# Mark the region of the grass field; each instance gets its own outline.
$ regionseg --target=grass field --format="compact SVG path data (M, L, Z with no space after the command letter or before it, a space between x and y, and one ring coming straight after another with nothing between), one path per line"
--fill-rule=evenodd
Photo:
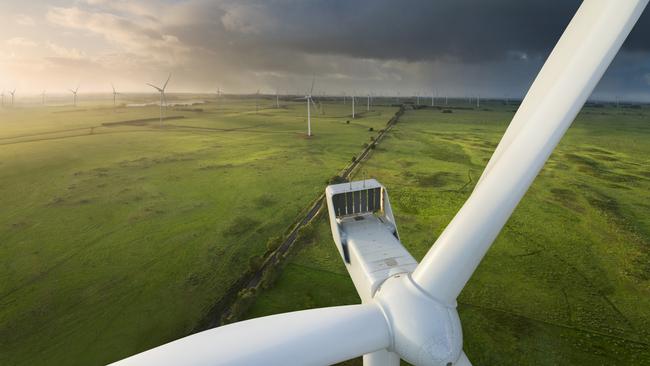
M0 365L83 365L104 364L188 334L206 315L211 306L220 299L226 289L248 268L250 258L265 253L267 240L284 232L299 214L322 190L327 179L343 168L398 109L379 106L348 123L349 105L327 104L324 115L315 112L312 122L313 138L306 138L305 104L285 101L282 109L271 108L271 99L264 100L258 113L253 99L225 98L217 102L169 109L166 115L185 117L166 121L136 121L158 116L157 106L113 109L110 103L85 102L76 108L64 105L51 107L27 106L0 109Z
M459 298L459 311L463 323L465 348L473 365L650 365L650 110L591 106L584 109L528 192ZM514 112L513 107L492 104L481 110L454 110L452 114L429 109L407 112L363 167L369 177L375 177L388 188L403 244L420 260L468 196ZM274 287L261 293L247 316L252 317L308 308L358 303L359 299L334 246L327 220L317 221L314 239L291 259ZM346 364L361 364L358 359Z

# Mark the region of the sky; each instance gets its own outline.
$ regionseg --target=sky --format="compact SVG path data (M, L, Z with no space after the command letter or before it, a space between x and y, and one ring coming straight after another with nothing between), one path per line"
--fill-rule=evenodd
M304 93L311 84L312 75L316 78L315 93L428 95L455 96L480 95L485 98L519 98L523 96L549 53L580 4L577 0L170 0L1 0L0 5L0 89L9 90L15 88L22 93L62 93L79 86L79 92L111 92L111 82L121 92L146 92L152 90L145 83L162 84L170 72L169 92L213 92L218 88L228 93L253 93L259 89L266 93ZM629 100L650 102L650 11L645 12L591 98Z

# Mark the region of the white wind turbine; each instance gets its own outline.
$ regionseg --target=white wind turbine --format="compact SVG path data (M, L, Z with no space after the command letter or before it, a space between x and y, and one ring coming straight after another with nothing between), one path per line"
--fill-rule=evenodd
M469 366L470 362L462 350L462 329L456 306L456 299L511 214L580 110L616 54L649 0L586 0L582 4L535 80L505 133L471 195L420 263L416 263L401 245L385 189L374 180L331 186L326 191L330 220L335 241L362 299L362 304L315 309L271 316L235 323L192 335L120 361L115 365L327 365L364 355L364 366L398 366L401 358L414 365L435 366ZM381 246L380 255L368 257L363 255L374 246ZM378 271L362 265L382 262ZM385 220L380 225L373 217L382 216Z
M157 90L160 94L160 123L162 126L163 114L163 100L166 108L166 103L165 90L168 83L171 77L171 73L170 73L167 79L162 88L159 87L149 83L146 84Z
M2 102L1 103L2 107L4 107L4 102L5 92L3 89L1 93L0 96L1 94L1 98Z
M13 108L14 102L15 93L16 89L14 88L13 90L9 92L11 95L11 105Z
M357 93L353 93L351 97L352 111L352 119L355 119L355 101L356 97L355 94Z
M115 109L116 103L116 98L120 93L117 92L113 84L111 83L113 99L113 104Z
M307 113L308 131L307 136L311 137L311 108L312 104L315 108L316 106L312 98L312 95L315 82L315 75L312 80L312 82L310 90L305 97L301 98L298 99L303 100L305 100L307 105Z
M220 87L218 87L216 93L216 103L218 107L220 100L221 102L222 91Z
M74 89L69 89L69 90L73 95L73 106L76 107L77 105L77 91L78 93L79 86L77 86L77 88L73 90Z

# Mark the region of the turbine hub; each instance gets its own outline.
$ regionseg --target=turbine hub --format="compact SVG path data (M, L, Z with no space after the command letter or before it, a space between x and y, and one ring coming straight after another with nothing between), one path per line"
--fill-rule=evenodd
M429 296L412 281L409 274L399 274L387 279L378 290L374 298L383 310L391 329L392 341L391 350L410 363L419 366L447 366L456 363L462 353L462 332L460 320L455 305L447 305Z

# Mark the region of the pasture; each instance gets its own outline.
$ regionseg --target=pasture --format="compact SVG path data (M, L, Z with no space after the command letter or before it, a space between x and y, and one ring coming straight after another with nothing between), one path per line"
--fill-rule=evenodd
M105 364L191 333L228 288L248 268L252 259L265 253L268 239L282 234L311 201L320 194L328 178L338 173L387 122L398 108L378 106L352 120L349 106L339 101L325 104L325 112L312 111L312 138L306 138L306 115L304 102L282 101L282 108L273 108L275 98L264 99L186 95L171 95L170 102L186 99L207 99L206 104L168 107L166 115L171 118L159 124L157 105L129 108L123 103L142 103L153 99L135 95L115 108L107 101L82 99L77 109L63 103L55 106L21 105L0 109L0 365L82 365Z
M592 105L585 107L510 219L459 298L458 305L464 332L465 349L473 365L557 365L650 364L650 184L650 109L626 106L619 109L609 106ZM387 187L403 243L417 259L421 259L469 195L516 108L491 102L480 109L454 109L452 114L436 109L408 111L358 172L377 179ZM322 215L310 240L289 261L274 287L261 291L246 317L252 317L310 308L358 303L358 297L333 243L328 223ZM345 364L361 365L359 358Z

